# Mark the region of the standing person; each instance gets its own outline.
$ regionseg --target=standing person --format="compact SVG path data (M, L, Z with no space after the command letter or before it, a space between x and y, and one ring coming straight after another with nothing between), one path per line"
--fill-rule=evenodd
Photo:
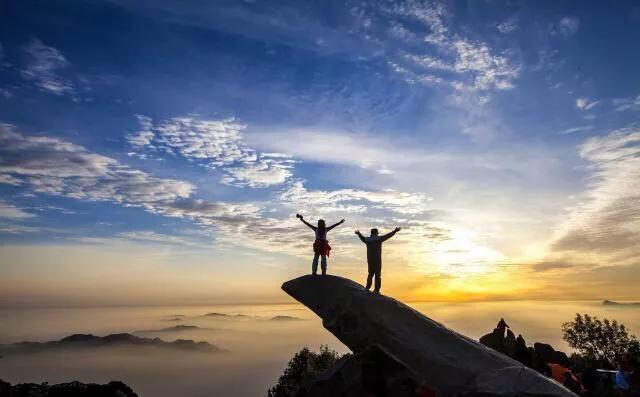
M366 289L370 290L373 279L375 275L375 282L374 293L379 293L381 286L381 249L382 243L396 234L402 228L396 227L393 231L382 236L378 236L378 228L371 229L371 233L369 237L364 237L357 229L355 233L365 245L366 243L367 249L368 275L367 280Z
M318 259L320 256L321 260L321 267L322 275L326 275L327 265L327 258L330 254L331 247L330 246L327 239L327 232L346 221L343 219L337 223L329 227L326 227L326 222L322 219L318 220L317 227L312 225L304 220L302 215L296 213L296 217L300 219L301 221L315 232L315 240L313 245L314 255L312 266L312 274L317 275Z

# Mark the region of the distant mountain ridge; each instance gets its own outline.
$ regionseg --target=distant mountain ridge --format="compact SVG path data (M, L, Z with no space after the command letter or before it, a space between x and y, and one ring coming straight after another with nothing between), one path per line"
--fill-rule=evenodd
M86 397L139 397L130 387L123 383L118 381L113 381L103 385L99 384L77 382L77 381L52 385L45 383L40 384L32 383L24 383L12 385L0 379L0 396L15 397L38 397L53 396Z
M207 313L201 316L206 317L218 318L233 319L246 319L251 318L251 316L243 314L228 314L216 312L210 312L212 313Z
M609 306L627 306L640 307L640 302L619 302L607 300L605 300L601 303L604 305Z
M304 319L297 317L286 315L277 315L269 319L269 321L304 321Z
M59 349L74 348L92 348L115 347L151 347L203 352L223 352L225 350L207 342L202 341L196 342L192 340L178 339L172 342L168 342L158 338L148 338L140 337L127 333L120 333L118 334L110 334L102 337L89 334L72 334L57 341L39 342L31 342L27 341L10 344L0 345L0 354L4 355L26 353L30 353L52 351Z
M212 328L204 328L193 325L177 325L175 326L157 329L142 330L138 330L133 332L134 334L151 333L179 332L187 331L204 330L215 330Z

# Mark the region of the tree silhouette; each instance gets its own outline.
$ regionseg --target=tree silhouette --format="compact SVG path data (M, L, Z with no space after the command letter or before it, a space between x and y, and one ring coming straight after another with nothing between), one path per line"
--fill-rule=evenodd
M594 360L604 364L614 365L617 360L629 357L639 351L640 347L637 338L629 333L626 327L615 320L611 321L607 319L600 320L587 314L582 315L578 313L573 321L562 324L563 332L563 336L570 346L575 349L588 360Z
M311 351L306 347L296 353L289 362L282 375L280 376L276 385L269 389L267 393L268 397L291 397L295 396L308 387L316 376L330 367L341 357L336 351L329 349L327 345L321 345L318 353Z

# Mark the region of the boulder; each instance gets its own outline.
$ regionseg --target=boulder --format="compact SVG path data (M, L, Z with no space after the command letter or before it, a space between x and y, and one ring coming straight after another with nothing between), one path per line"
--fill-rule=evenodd
M495 350L504 354L505 352L504 338L503 333L496 328L490 333L483 336L479 339L480 343Z
M547 363L553 363L560 364L564 366L569 366L569 360L567 356L564 352L557 351L549 344L535 342L533 348L533 367L541 372L548 371Z
M357 355L375 349L392 359L419 381L424 389L432 391L439 397L458 396L512 397L519 396L539 397L550 396L576 396L572 392L520 363L442 325L392 298L368 292L360 285L350 280L334 276L315 276L307 275L284 283L281 289L306 306L323 319L323 326L333 334Z

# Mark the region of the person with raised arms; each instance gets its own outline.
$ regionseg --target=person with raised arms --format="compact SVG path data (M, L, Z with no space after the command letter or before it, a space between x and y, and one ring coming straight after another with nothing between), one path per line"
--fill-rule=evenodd
M313 245L314 257L312 263L312 274L317 275L318 259L321 258L321 267L322 275L326 275L327 267L327 258L330 254L331 248L327 239L327 232L345 222L344 218L332 226L326 227L325 220L321 219L317 221L317 227L305 221L302 215L296 213L296 217L315 232L315 240Z
M355 230L355 234L359 237L362 242L366 244L367 248L368 275L367 280L366 289L370 290L373 278L375 277L375 282L374 293L379 293L381 286L381 268L382 264L381 255L381 251L382 243L396 234L402 228L396 227L393 231L381 236L376 228L371 229L369 237L366 237L361 234L359 230Z

